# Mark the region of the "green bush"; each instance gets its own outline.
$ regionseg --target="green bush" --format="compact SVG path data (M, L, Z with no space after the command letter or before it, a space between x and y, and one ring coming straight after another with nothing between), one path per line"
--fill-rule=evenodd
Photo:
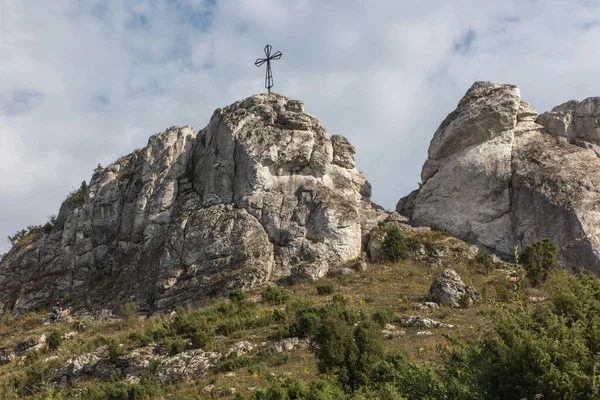
M243 290L239 289L233 291L228 294L228 298L233 302L241 302L247 299L247 295L246 294Z
M318 296L319 295L327 295L332 294L335 292L335 288L333 284L329 283L330 284L318 285L316 288Z
M372 320L376 323L381 327L383 327L390 322L390 311L388 310L380 309L376 309L372 315Z
M217 370L222 372L233 371L245 367L249 366L254 360L254 358L250 356L239 356L235 353L231 355L231 356L217 364Z
M279 305L284 304L288 302L290 298L289 292L282 288L272 286L268 286L268 287L264 289L261 295L263 302L269 304L275 305Z
M443 378L450 391L450 398L471 398L475 393L481 398L534 398L541 396L545 399L597 399L600 394L597 382L598 350L600 346L600 279L590 274L584 274L580 279L562 271L550 275L548 283L551 295L551 303L542 303L515 309L504 309L497 312L488 331L482 332L479 340L465 343L453 340L451 350L441 349L443 357Z
M311 336L315 334L318 330L321 322L321 318L316 310L306 309L308 310L302 310L297 314L296 319L290 326L289 332L291 336L299 337L302 338Z
M116 339L114 338L108 338L107 340L106 338L106 343L108 350L110 359L113 360L119 357L120 356L124 355L124 349L122 345L118 343Z
M74 207L78 207L84 204L85 200L85 196L87 189L87 183L84 179L78 189L74 189L68 194L67 198L71 203Z
M155 383L144 377L143 377L139 384L130 385L122 382L95 384L87 388L81 393L81 397L90 400L144 400L152 398L159 395L160 392Z
M52 350L56 350L62 343L63 339L61 333L57 331L53 331L48 337L47 341L47 345L48 349Z
M475 257L475 261L480 271L487 275L493 271L494 265L491 254L485 250L479 250Z
M521 260L526 272L527 277L533 286L538 286L545 282L551 270L557 266L556 255L557 248L549 239L545 239L533 243L525 248L521 256Z
M400 229L396 226L393 226L387 230L384 240L382 244L383 253L385 257L388 261L396 262L407 257L407 247L405 239Z
M129 326L133 326L137 321L137 312L139 308L139 304L134 298L130 298L123 304L120 311L124 321Z
M184 351L185 345L184 341L181 337L177 337L172 339L168 339L166 343L169 349L169 351L171 355L175 355L180 353Z

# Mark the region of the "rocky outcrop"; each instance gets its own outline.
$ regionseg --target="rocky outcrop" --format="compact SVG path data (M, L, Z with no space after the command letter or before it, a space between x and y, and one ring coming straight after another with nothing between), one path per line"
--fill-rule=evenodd
M71 195L62 205L54 229L38 229L23 237L0 262L0 310L40 308L69 294L77 308L118 308L131 296L143 310L167 309L219 295L236 288L246 288L268 281L311 279L325 275L329 269L361 255L363 239L384 212L370 202L371 187L355 166L354 149L345 138L328 134L319 119L304 112L303 104L275 94L253 96L216 111L207 126L197 133L190 127L174 127L151 137L146 146L95 172L89 184Z
M459 275L453 269L446 269L441 275L441 276L432 283L430 287L430 293L433 298L436 301L447 306L458 307L464 302L464 304L470 304L481 299L480 294L472 287L464 283Z
M92 379L99 381L110 381L121 375L127 383L138 383L142 375L146 374L152 363L156 364L156 371L159 381L163 383L172 383L201 376L207 372L215 363L222 359L221 354L214 352L207 352L199 349L185 351L175 355L162 354L154 344L132 350L129 354L111 358L107 346L101 346L93 352L83 354L70 358L65 365L53 372L54 379L63 385L72 383L77 380Z
M403 325L408 327L429 328L453 328L454 325L441 322L430 318L419 316L409 316L401 320Z
M409 217L411 224L436 227L508 257L513 246L523 247L542 238L550 238L558 247L558 258L566 267L577 268L583 267L600 274L600 160L597 155L600 138L600 98L591 98L580 102L570 101L538 117L533 107L521 99L519 88L512 85L489 82L476 82L436 131L430 145L428 158L422 170L420 188L398 202L397 211Z

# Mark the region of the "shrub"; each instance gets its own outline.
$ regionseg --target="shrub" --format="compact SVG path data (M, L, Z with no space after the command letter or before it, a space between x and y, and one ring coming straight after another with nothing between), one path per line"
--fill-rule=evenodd
M329 284L320 285L316 287L317 293L319 295L327 295L332 294L335 292L335 288L333 284L329 283Z
M48 349L53 350L57 349L61 344L63 340L61 333L57 331L53 331L48 337L47 341L47 345Z
M383 327L390 322L390 312L387 310L381 309L377 309L372 315L372 320L380 326Z
M300 337L301 338L311 336L317 333L321 322L321 318L316 310L309 310L302 310L297 314L296 319L290 326L289 333L292 336Z
M388 261L396 262L400 260L405 258L407 254L407 247L405 239L400 230L397 226L391 226L386 233L384 240L382 244L383 253L385 257Z
M176 337L176 338L168 340L167 343L166 343L169 349L170 354L175 355L180 353L183 352L184 348L185 348L185 344L182 338L180 337Z
M480 271L487 275L493 271L494 267L491 254L485 250L479 250L476 255L475 260L478 266Z
M108 338L107 340L106 338L106 343L108 350L110 359L113 360L124 354L124 350L123 346L118 343L115 338Z
M269 304L277 305L284 304L288 302L290 298L290 294L285 289L272 286L268 286L262 293L262 301Z
M556 255L556 246L548 239L543 239L545 240L535 242L526 247L521 257L522 262L525 269L527 278L528 278L533 286L538 286L545 282L551 270L557 266Z
M207 345L211 343L214 337L208 333L202 330L198 330L191 335L192 347L195 348L203 348L207 346Z
M131 179L133 176L133 171L129 170L123 170L125 171L120 171L120 172L116 174L116 179L119 181L123 181Z
M224 372L236 370L248 366L253 362L254 358L250 356L238 356L236 352L226 359L217 364L217 370Z
M589 399L598 398L595 369L598 362L597 351L600 341L600 280L590 273L578 278L562 272L550 275L549 284L552 295L551 304L542 303L521 308L498 311L492 320L489 331L482 333L480 340L464 343L454 340L450 349L441 349L443 357L443 378L450 391L449 398L535 398L540 395L545 399L564 399L568 398Z
M139 304L134 298L130 298L123 304L120 311L124 321L128 326L132 326L136 323L137 319L137 312L139 308Z
M87 181L83 181L78 189L74 189L68 194L67 198L71 203L74 207L78 207L84 204L85 200L85 196L87 189Z
M247 299L247 295L246 294L243 290L239 289L233 291L228 294L228 298L233 302L240 302Z

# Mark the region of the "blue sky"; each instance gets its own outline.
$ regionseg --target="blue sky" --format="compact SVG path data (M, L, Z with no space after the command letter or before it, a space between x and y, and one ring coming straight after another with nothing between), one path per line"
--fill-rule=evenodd
M145 144L149 136L174 125L191 125L198 130L205 126L215 109L264 90L264 69L253 66L268 42L284 56L273 64L274 91L305 102L307 111L321 118L329 133L346 135L356 147L358 166L373 184L374 201L392 209L399 198L416 187L433 132L475 80L493 80L519 85L523 97L542 112L565 101L600 95L600 1L508 0L430 0L426 1L376 0L210 0L146 0L60 1L0 0L0 238L28 225L42 223L57 210L68 192L90 177L97 163L105 165ZM8 249L8 242L0 239L0 253Z

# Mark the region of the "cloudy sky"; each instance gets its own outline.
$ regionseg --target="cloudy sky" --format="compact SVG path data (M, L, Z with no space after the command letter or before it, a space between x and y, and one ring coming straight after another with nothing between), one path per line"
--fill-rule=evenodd
M6 236L29 224L43 224L50 214L56 213L67 192L89 178L98 162L105 165L145 144L148 137L171 126L191 124L196 130L205 126L214 109L263 90L264 70L253 66L267 42L284 54L273 66L276 92L305 102L307 111L321 118L329 132L344 135L356 146L358 166L373 184L375 202L392 209L399 198L416 187L431 135L475 80L493 80L519 85L523 97L542 112L568 100L600 95L600 1L506 0L379 0L97 0L0 0L0 239L0 252L8 250Z

